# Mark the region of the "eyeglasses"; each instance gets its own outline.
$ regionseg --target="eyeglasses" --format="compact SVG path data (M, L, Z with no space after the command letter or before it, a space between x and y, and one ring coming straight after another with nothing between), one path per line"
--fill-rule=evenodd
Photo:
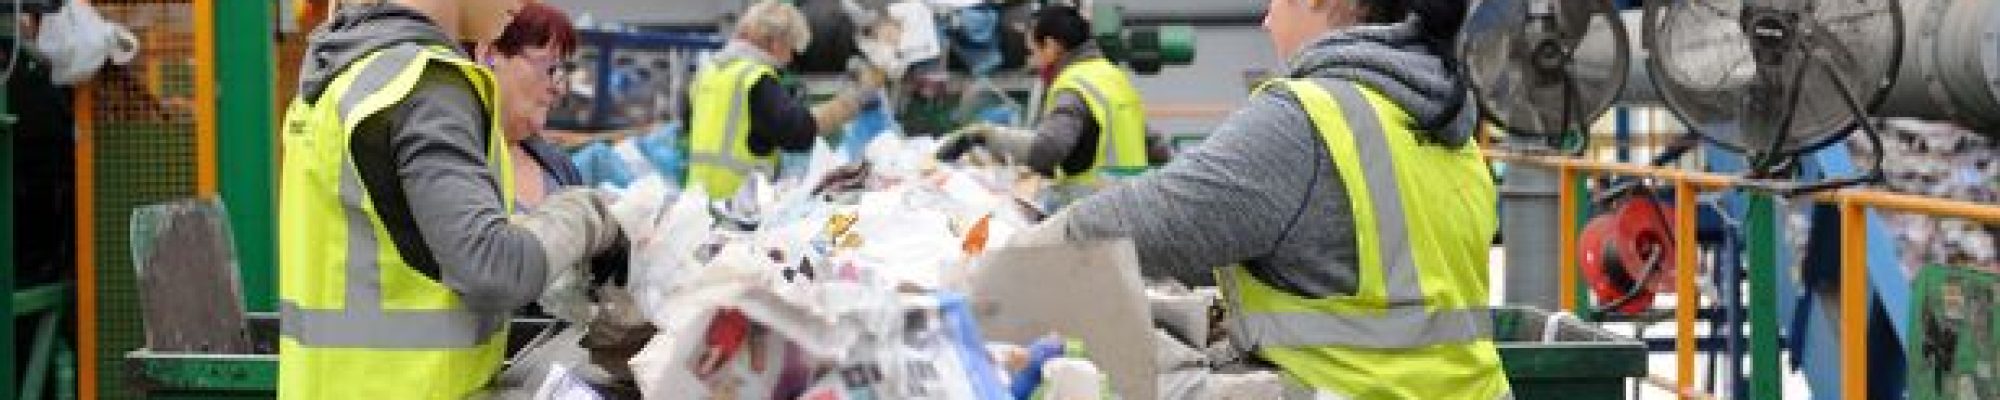
M528 51L518 55L506 57L524 62L535 71L539 71L552 82L561 82L565 65L563 57L557 56L546 52Z

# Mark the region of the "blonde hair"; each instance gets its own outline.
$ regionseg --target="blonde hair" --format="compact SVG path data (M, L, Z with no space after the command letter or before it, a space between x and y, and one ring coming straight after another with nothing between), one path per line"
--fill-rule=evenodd
M753 40L763 40L780 39L789 41L794 49L803 49L809 45L812 39L811 29L804 14L795 6L779 0L761 0L747 8L735 26L736 35Z

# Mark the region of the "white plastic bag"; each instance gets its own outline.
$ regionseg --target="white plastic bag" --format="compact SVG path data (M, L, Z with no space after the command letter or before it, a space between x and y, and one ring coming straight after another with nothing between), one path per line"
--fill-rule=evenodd
M685 280L702 266L694 257L698 248L709 239L714 220L708 210L707 196L698 188L680 196L663 214L646 211L659 206L635 203L625 207L614 206L614 214L633 243L628 280L633 294L647 320L661 326L666 319L667 298L681 287ZM650 191L658 186L656 181L639 181L625 197L639 196L665 200L658 194Z
M70 0L61 10L44 18L32 49L50 64L52 80L56 85L70 85L88 78L108 61L121 65L130 64L139 50L139 41L127 28L108 21L86 2L79 0Z

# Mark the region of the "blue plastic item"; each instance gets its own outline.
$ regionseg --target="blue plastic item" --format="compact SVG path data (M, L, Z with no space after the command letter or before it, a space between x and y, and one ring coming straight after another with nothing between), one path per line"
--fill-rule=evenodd
M1032 397L1036 389L1040 386L1042 377L1042 368L1048 360L1063 356L1066 351L1065 341L1058 336L1048 336L1039 339L1030 346L1028 362L1020 371L1016 371L1012 377L1010 391L1015 399L1028 399Z
M576 151L571 159L589 186L601 186L608 185L622 188L630 184L634 179L629 169L608 143L601 142L594 142Z
M677 182L685 175L685 150L681 148L681 125L676 122L662 125L652 133L631 139L641 154L653 168L661 174L663 181L679 186Z
M953 34L949 36L955 40L957 45L953 47L955 55L965 62L969 71L975 75L984 76L990 75L1004 63L1004 55L999 44L1001 12L994 6L974 6L954 11L956 24L950 28Z
M947 292L940 292L936 295L940 303L941 313L950 332L966 370L968 380L976 397L981 400L1009 400L1019 398L1009 395L1008 388L1003 388L998 381L998 370L986 348L972 313L963 295Z
M886 132L897 129L898 126L893 115L888 108L881 106L881 101L876 101L874 107L865 108L847 125L840 144L839 150L844 159L855 160L862 159L869 143Z

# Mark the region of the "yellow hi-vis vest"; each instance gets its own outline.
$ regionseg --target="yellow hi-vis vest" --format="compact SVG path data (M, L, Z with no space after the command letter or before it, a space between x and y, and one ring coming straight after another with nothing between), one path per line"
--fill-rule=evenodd
M695 78L691 96L691 124L687 176L683 181L688 188L700 185L712 200L732 198L747 178L757 171L770 171L774 159L771 155L759 156L750 151L749 140L751 130L749 95L754 84L762 78L776 76L776 70L770 66L744 59L717 62L703 68Z
M284 145L279 216L280 312L279 399L460 399L477 393L501 367L509 315L470 311L450 287L419 272L399 253L354 164L350 140L359 122L402 101L412 92L426 68L444 68L465 74L488 111L488 160L509 214L513 203L512 169L496 106L495 80L490 72L448 49L407 44L375 51L347 67L317 99L295 98L287 109L282 141Z
M1043 101L1045 114L1054 108L1054 101L1058 93L1066 92L1075 93L1085 100L1098 128L1097 151L1090 172L1062 177L1066 184L1094 184L1099 175L1130 177L1144 172L1149 166L1146 144L1145 112L1142 99L1125 72L1105 59L1096 58L1076 62L1066 67L1057 75Z
M1329 398L1374 399L1492 399L1510 396L1509 385L1489 334L1487 248L1497 228L1496 191L1477 144L1452 148L1420 140L1406 111L1374 90L1343 81L1279 81L1295 95L1319 131L1350 199L1355 226L1319 229L1353 229L1358 240L1359 284L1355 294L1308 299L1267 285L1239 265L1218 272L1232 316L1230 330L1235 344L1282 368L1287 376Z

